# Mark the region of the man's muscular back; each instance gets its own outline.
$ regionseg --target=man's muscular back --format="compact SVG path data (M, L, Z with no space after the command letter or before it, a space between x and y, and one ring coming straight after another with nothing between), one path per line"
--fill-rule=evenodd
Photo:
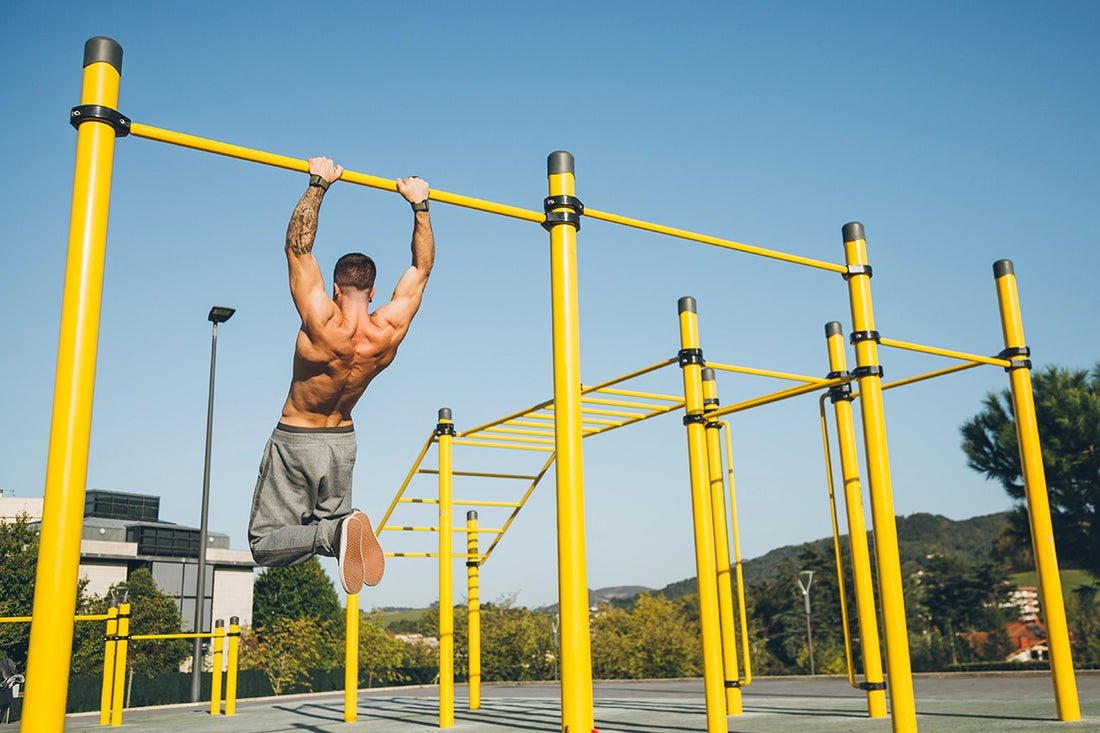
M291 387L282 412L282 423L303 427L333 427L351 424L351 411L373 379L392 362L420 304L434 260L434 242L427 210L417 210L412 242L412 265L400 276L391 301L372 313L368 308L375 294L372 280L369 287L334 282L332 298L327 295L317 261L311 253L316 233L318 212L326 187L311 184L294 210L287 232L286 243L291 293L303 322L296 341ZM426 200L429 192L427 183L415 177L397 180L397 191L412 203ZM309 172L329 183L338 179L343 170L325 157L309 159Z

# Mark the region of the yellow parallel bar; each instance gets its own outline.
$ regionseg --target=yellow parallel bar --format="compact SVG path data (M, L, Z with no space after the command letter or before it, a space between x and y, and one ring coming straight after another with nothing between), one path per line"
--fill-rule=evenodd
M719 405L714 369L703 368L701 374L704 401L705 435L708 469L709 497L714 535L721 652L723 661L726 711L728 715L740 715L743 711L741 691L738 685L739 679L730 556L728 523L725 508L725 488L722 465L720 423L709 419L709 414Z
M213 638L215 633L210 632L206 633L176 633L154 634L132 635L128 638L132 641L143 640L159 640L182 639L196 639Z
M984 364L1003 367L1008 367L1011 363L1004 358L982 356L956 351L926 346L880 337L879 344L883 346L947 357Z
M833 402L838 435L838 447L843 485L852 569L865 682L877 687L884 683L878 624L874 595L872 574L860 483L859 464L851 402L845 398ZM825 327L830 372L847 373L843 334L839 323L831 322ZM870 718L881 718L887 714L885 689L866 690ZM824 409L825 394L821 399L822 426L825 445L827 478L832 492L832 473ZM852 681L851 663L849 660L849 676Z
M872 338L856 342L857 369L868 370L858 379L869 487L886 652L893 729L895 733L915 733L917 727L903 588L890 474L881 383L876 342ZM875 330L863 224L852 222L843 227L844 250L847 264L855 271L847 279L854 332L869 332Z
M727 727L715 554L715 542L708 490L709 477L706 438L704 434L704 402L700 360L681 362L685 395L685 415L690 473L690 484L703 656L703 667L708 733L726 733ZM699 341L695 298L683 297L678 302L680 330L681 352L699 351Z
M450 409L443 408L439 410L439 420L436 431L438 445L439 531L439 728L450 728L454 726L454 656L453 545L452 533L453 529L453 483L452 479L454 430Z
M417 473L419 467L436 437L434 431L425 443L413 464L413 465L380 522L378 526L385 526L398 503L403 501L402 496L409 485L412 479Z
M101 690L100 725L108 725L110 721L110 715L114 676L114 668L116 648L116 641L115 636L118 631L118 600L112 599L110 603L105 633L105 647L103 672Z
M211 140L133 122L130 131L133 136L294 171L308 172L308 161ZM538 223L542 223L545 218L544 213L433 189L430 196L432 201ZM392 192L397 192L394 180L361 173L345 169L341 177L341 181Z
M222 676L224 663L223 656L225 637L224 620L218 619L215 623L215 630L213 650L212 673L210 703L211 703L210 712L212 716L221 715L221 698Z
M481 649L479 584L479 563L475 561L467 561L467 582L468 680L469 709L474 710L481 708ZM470 510L467 514L467 556L478 557L478 532L478 515L476 511Z
M563 221L550 226L550 257L552 306L553 400L555 415L556 490L559 596L561 623L561 665L562 730L572 733L587 733L593 729L593 713L590 634L584 527L582 434L581 425L581 384L577 263L577 228ZM572 154L559 150L548 157L548 188L550 196L575 196L574 163ZM555 215L569 214L566 206L553 209Z
M359 653L359 625L360 621L359 604L359 593L346 595L345 651L344 706L344 721L348 723L357 722L358 703L357 696L358 689Z
M438 504L438 499L422 498L402 498L398 500L398 503L410 503L433 504ZM437 471L432 473L438 473Z
M762 376L803 382L811 384L820 385L827 381L821 378L793 374L775 371L730 365L720 364L716 364L708 362L707 367L717 370L758 376Z
M585 218L596 219L657 233L765 257L843 274L848 271L845 266L780 252L706 235L702 235L685 230L669 227L596 210L586 207L584 213Z
M108 123L94 120L79 125L67 257L41 529L26 676L33 682L26 689L20 730L30 733L62 733L64 723L70 666L87 467L112 168L116 133ZM101 105L116 110L123 50L113 40L96 38L85 44L81 105Z
M231 617L228 635L229 639L228 650L225 716L231 716L235 714L237 684L238 659L240 630L238 617Z
M513 508L523 505L519 502L506 502L484 501L456 501L452 502L456 505L467 506L479 506L492 507ZM540 478L537 476L531 476L531 481Z
M1081 717L1073 666L1046 481L1036 417L1029 360L1026 352L1012 357L1012 368L1009 373L1011 391L1034 557L1039 579L1040 602L1045 623L1058 718L1064 721L1076 721ZM993 265L1005 348L1024 351L1026 347L1014 268L1011 260L1000 260Z
M722 420L721 425L725 432L726 462L730 496L730 521L732 528L734 568L738 600L738 615L740 630L742 667L744 674L739 683L743 689L752 682L750 645L740 546L736 502L731 431L728 422Z

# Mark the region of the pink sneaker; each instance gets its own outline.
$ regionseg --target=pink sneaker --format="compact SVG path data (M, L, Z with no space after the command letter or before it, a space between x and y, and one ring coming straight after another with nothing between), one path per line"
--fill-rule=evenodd
M364 569L362 542L364 531L363 523L360 517L365 520L365 515L355 512L341 521L338 559L341 582L347 594L352 595L359 593L364 583ZM366 529L369 533L369 523Z

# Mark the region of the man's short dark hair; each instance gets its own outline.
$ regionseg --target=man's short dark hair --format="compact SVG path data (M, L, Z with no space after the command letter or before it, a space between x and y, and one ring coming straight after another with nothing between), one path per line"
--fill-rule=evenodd
M369 290L374 287L376 272L376 267L374 262L370 257L360 253L350 253L341 257L337 262L334 269L334 282L343 289L350 288L361 290Z

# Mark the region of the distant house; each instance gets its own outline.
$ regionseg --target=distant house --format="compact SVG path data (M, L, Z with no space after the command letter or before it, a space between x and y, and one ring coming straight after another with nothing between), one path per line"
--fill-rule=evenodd
M1007 624L1006 631L1017 651L1007 657L1006 661L1014 661L1025 662L1049 659L1046 630L1038 620L1031 621L1012 621Z

